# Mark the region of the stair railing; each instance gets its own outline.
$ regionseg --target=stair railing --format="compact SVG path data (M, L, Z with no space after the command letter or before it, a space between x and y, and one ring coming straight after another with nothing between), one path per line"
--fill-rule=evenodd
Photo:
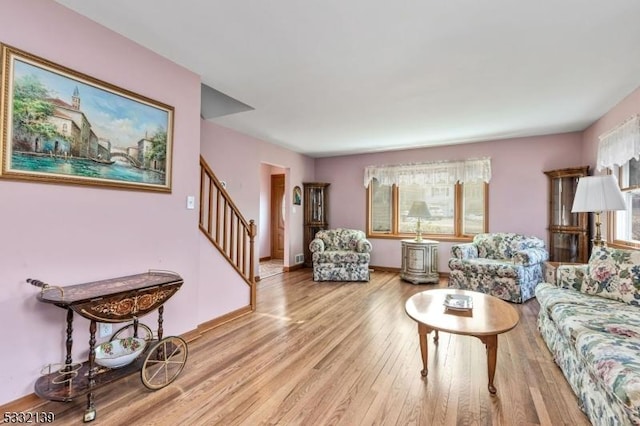
M254 247L257 230L254 220L247 221L242 215L239 210L222 184L201 155L200 160L200 199L199 228L211 242L220 252L250 287L250 298L251 310L255 309L256 292Z

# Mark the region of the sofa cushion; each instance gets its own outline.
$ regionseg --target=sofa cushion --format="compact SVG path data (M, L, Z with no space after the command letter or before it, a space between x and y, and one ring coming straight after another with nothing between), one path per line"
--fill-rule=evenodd
M640 306L640 251L616 249L605 247L600 247L594 249L589 261L587 278L583 281L580 291L584 293L597 295L601 297L622 301L629 304Z
M536 290L537 299L542 309L546 310L550 318L556 323L559 330L570 341L575 342L579 335L584 332L595 331L601 331L605 324L637 324L640 333L640 311L635 307L623 305L616 301L603 298L591 297L573 290L559 288L547 283L541 283Z

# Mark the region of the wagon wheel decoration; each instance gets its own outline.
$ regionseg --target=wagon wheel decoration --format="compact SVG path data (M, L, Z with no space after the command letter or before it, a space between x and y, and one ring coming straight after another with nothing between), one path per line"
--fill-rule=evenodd
M163 339L153 346L146 357L141 369L141 380L146 387L152 390L156 390L164 387L171 383L180 373L183 369L186 363L188 352L188 348L186 343L181 337L171 336Z
M135 335L134 330L134 324L132 323L127 325L126 325L118 330L111 336L110 341L121 338L136 337L144 339L148 344L153 338L153 331L146 325L142 323L138 323L137 330L137 335Z

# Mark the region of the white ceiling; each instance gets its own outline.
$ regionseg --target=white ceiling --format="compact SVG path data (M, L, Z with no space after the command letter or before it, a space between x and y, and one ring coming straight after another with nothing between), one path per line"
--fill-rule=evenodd
M314 157L508 138L583 130L640 85L640 0L273 0L55 0L202 76L203 83L255 109L212 119L216 123Z

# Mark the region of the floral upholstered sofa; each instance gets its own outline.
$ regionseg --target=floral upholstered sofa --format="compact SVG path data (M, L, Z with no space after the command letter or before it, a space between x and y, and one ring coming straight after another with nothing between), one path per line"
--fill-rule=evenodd
M313 270L313 281L369 281L369 271L370 253L372 249L371 243L367 240L364 232L359 230L339 228L317 232L309 247L312 254Z
M472 243L453 245L451 249L452 258L448 262L450 270L449 287L472 290L492 295L511 302L521 303L533 297L535 288L540 282L544 281L542 268L543 262L549 258L544 241L536 237L510 233L484 233L475 236Z
M542 336L577 397L582 409L594 425L640 425L640 252L609 248L595 248L587 265L563 265L557 268L557 283L543 283L536 288L536 295L540 306L538 326Z

